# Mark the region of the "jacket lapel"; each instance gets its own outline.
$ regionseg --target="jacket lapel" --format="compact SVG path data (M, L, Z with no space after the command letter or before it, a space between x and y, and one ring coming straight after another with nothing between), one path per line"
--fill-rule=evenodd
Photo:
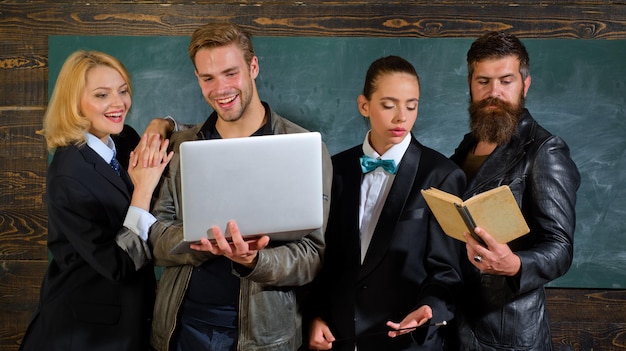
M130 200L132 189L132 183L125 169L121 169L121 176L118 176L110 165L99 156L94 150L86 146L79 148L79 150L85 159L85 161L93 165L95 172L99 174L112 184Z
M367 276L378 264L385 255L393 238L394 231L397 223L400 217L417 175L421 154L421 150L417 145L415 139L412 139L408 149L403 157L394 181L382 210L359 275L359 280Z
M350 234L343 240L346 241L345 247L350 251L345 253L347 262L354 266L356 272L361 265L360 252L359 217L360 195L360 190L363 174L360 166L359 157L363 155L361 147L354 148L354 152L347 158L346 171L340 173L344 179L339 180L343 188L341 198L346 199L346 203L342 205L342 210L344 214L342 221L350 220L346 233ZM332 196L331 198L331 208L332 206Z

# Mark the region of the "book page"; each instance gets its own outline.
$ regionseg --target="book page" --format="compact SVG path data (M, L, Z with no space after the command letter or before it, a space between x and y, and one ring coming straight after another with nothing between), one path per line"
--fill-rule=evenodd
M472 216L477 226L483 228L495 238L500 243L506 243L529 232L529 229L513 195L507 186L502 186L477 195L466 201L465 204Z

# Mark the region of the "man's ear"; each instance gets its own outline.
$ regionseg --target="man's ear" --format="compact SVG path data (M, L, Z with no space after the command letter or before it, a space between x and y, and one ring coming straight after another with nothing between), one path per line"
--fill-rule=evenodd
M249 68L251 77L254 80L258 76L259 72L259 65L257 56L253 56L252 60L251 60Z
M363 95L362 94L358 96L357 101L359 111L363 117L368 118L369 118L369 105L370 101Z
M525 98L528 91L531 84L531 77L529 74L524 81L524 96Z

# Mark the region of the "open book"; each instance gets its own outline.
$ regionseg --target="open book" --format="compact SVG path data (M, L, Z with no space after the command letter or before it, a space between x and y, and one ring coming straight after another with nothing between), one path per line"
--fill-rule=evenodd
M507 184L476 195L465 201L454 195L435 188L420 190L435 217L446 234L461 241L466 241L462 235L466 230L479 242L484 243L473 231L476 226L481 227L489 233L500 243L506 243L528 233L530 230L522 214L510 189Z

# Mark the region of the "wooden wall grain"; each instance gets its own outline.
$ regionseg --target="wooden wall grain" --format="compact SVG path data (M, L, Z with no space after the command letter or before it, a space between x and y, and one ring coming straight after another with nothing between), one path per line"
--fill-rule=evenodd
M523 38L560 38L601 40L626 39L626 1L480 1L259 1L89 1L0 0L0 349L10 351L17 350L25 328L38 300L40 283L46 267L46 213L43 203L47 156L43 139L36 135L47 103L48 35L190 35L194 29L210 20L227 20L241 24L257 35L280 36L475 37L489 30L508 30ZM556 289L548 289L555 350L626 350L626 290Z

